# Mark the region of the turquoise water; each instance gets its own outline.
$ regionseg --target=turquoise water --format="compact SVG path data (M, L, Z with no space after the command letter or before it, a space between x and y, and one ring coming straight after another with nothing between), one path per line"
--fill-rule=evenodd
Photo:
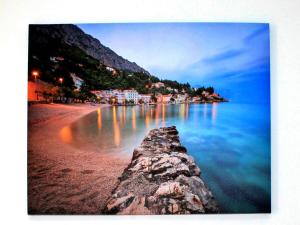
M271 194L270 165L271 161L270 144L270 116L269 105L255 104L213 103L215 104L191 104L147 106L119 107L102 108L80 119L69 126L62 129L60 135L64 141L82 150L108 152L122 156L124 154L132 154L134 147L138 146L147 132L154 127L173 125L177 126L182 144L187 148L190 155L192 155L202 170L202 177L212 191L223 213L258 213L271 212Z

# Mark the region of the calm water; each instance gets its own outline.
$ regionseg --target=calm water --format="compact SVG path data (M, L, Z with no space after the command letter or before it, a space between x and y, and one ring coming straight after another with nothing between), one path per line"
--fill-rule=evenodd
M78 148L90 151L112 152L116 154L132 154L134 147L139 145L146 133L152 128L167 125L176 125L179 132L182 144L187 147L188 151L196 160L202 171L202 177L211 189L223 212L232 213L269 212L271 203L270 190L271 192L270 171L270 117L269 106L244 104L224 103L216 104L169 105L120 107L100 108L61 130L60 135L64 141Z

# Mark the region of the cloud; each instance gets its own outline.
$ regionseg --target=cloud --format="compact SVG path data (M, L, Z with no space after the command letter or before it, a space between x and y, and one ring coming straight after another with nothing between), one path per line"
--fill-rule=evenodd
M242 49L232 49L221 53L217 54L213 56L209 57L203 59L202 62L211 64L213 63L217 63L225 60L232 59L238 57L246 52Z
M264 58L256 59L245 64L244 65L237 68L227 68L226 70L212 71L209 75L208 73L205 79L207 82L220 81L226 81L231 80L231 82L238 82L241 80L250 79L250 80L255 76L270 74L270 62L268 57Z
M258 36L266 32L268 32L269 28L269 25L267 24L262 27L249 34L249 35L244 38L244 42L246 43L251 41L257 37Z

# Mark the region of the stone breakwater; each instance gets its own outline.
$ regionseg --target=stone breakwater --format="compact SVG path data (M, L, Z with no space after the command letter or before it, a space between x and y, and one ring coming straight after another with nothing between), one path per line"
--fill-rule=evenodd
M165 127L151 130L138 148L134 150L131 162L120 177L117 187L113 190L112 195L108 200L104 212L106 214L186 214L209 213L219 213L218 207L211 192L200 177L200 170L192 157L187 154L186 148L181 145L176 127Z

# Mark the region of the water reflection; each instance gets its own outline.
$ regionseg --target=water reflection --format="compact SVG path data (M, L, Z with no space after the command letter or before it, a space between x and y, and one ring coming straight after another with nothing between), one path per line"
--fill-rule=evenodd
M132 107L132 130L135 131L136 129L136 114L135 107Z
M102 121L101 108L98 108L97 111L97 125L99 130L101 130L102 126Z
M212 103L212 109L211 113L212 117L212 124L215 124L216 123L217 113L217 107L218 103Z
M165 126L165 122L166 110L165 111L166 104L162 104L162 126Z
M189 105L187 104L185 104L185 119L187 120L188 119L189 111Z
M184 120L185 114L185 104L181 104L179 105L180 109L180 116L182 119L183 120Z
M120 127L119 126L117 119L116 110L116 106L113 106L113 126L114 138L114 142L116 146L119 146L121 141Z
M123 106L122 108L123 120L123 124L126 125L126 106Z
M145 124L146 128L149 128L150 123L150 119L149 110L146 114L145 120Z
M179 132L181 141L203 170L203 177L213 192L223 210L229 212L261 212L269 210L268 203L270 199L270 136L268 111L263 111L261 106L248 107L244 105L224 104L191 104L144 106L117 106L99 109L68 126L62 129L59 134L63 141L81 149L109 152L116 154L132 154L133 149L139 145L148 131L153 128L165 125L176 125ZM260 201L252 190L260 190Z
M203 117L205 121L207 117L207 105L205 102L203 112Z

